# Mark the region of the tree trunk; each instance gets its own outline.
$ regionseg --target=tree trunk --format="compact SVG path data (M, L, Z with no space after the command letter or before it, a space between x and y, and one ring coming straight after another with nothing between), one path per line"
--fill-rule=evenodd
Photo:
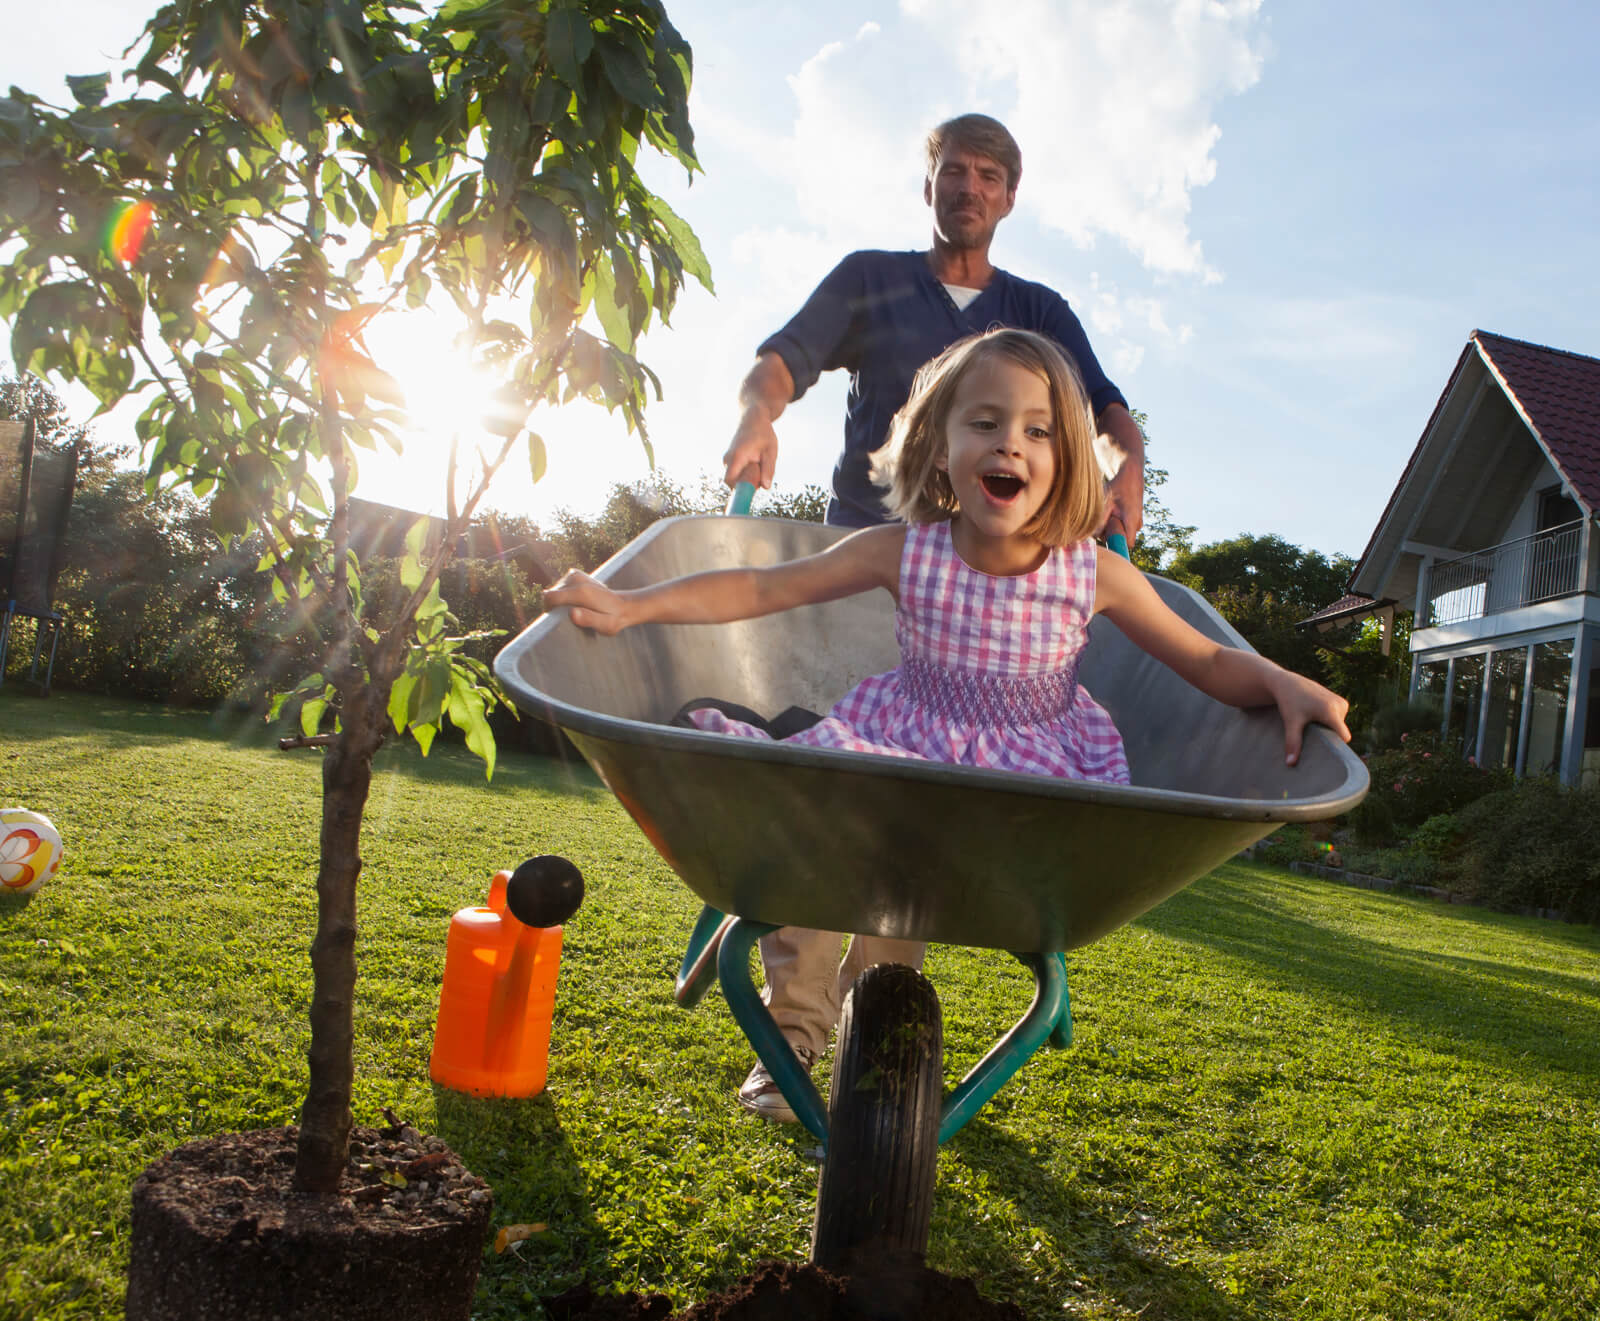
M361 870L360 831L371 782L373 755L381 741L382 704L370 690L345 707L342 732L324 754L317 930L311 949L313 976L308 1094L301 1115L294 1179L295 1188L308 1193L330 1194L337 1191L346 1161L352 1120L350 1107L353 1084L353 1026L357 881Z

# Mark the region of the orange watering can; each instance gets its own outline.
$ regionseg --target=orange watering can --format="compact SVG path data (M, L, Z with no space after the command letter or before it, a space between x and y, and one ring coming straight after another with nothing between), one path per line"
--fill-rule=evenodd
M449 931L435 1038L430 1063L430 1077L440 1085L479 1096L527 1097L545 1087L556 983L565 921L576 911L583 897L583 879L575 866L561 857L543 856L526 861L513 873L502 870L493 876L486 905L464 908L454 914Z

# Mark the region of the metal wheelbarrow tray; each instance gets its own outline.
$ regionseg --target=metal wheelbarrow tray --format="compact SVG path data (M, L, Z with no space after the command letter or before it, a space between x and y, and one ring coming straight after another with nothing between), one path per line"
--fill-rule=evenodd
M1083 783L705 733L663 724L690 699L720 697L772 716L794 704L823 712L860 680L898 664L891 598L881 592L723 626L644 625L608 639L579 630L559 610L533 623L498 655L494 671L521 708L564 729L671 867L704 902L676 983L679 1004L695 1005L716 976L735 1019L800 1119L824 1149L811 1259L829 1270L926 1250L938 1145L959 1130L1041 1045L1070 1045L1071 1018L1063 953L1114 931L1283 823L1324 819L1351 809L1366 793L1366 767L1325 729L1309 729L1298 767L1285 767L1281 723L1275 710L1241 711L1209 699L1128 642L1107 618L1094 621L1079 675L1123 733L1133 785ZM947 1093L943 1093L941 1012L932 984L908 968L878 964L856 980L841 1016L828 1106L756 992L748 965L755 940L780 925L1009 950L1035 973L1037 991L1027 1014ZM700 570L773 563L813 553L845 535L844 530L766 518L667 519L650 528L596 573L620 589ZM1203 633L1232 646L1247 645L1198 594L1155 577L1162 599Z
M559 610L535 622L500 653L494 670L520 707L563 728L674 870L709 907L756 921L1019 951L1065 951L1091 942L1136 917L1280 825L1324 819L1349 810L1366 793L1366 767L1325 729L1311 728L1298 767L1284 766L1282 727L1275 710L1241 711L1210 699L1129 643L1107 618L1096 618L1080 669L1083 685L1107 708L1124 737L1133 786L1076 782L708 734L663 724L685 701L706 696L734 700L770 716L793 704L824 712L859 680L898 664L890 596L879 592L730 625L646 625L607 639L578 629ZM700 517L666 520L651 527L596 574L621 589L703 569L768 564L816 552L845 534L843 530L773 519ZM1248 645L1197 593L1165 579L1150 579L1167 604L1200 631L1231 646Z

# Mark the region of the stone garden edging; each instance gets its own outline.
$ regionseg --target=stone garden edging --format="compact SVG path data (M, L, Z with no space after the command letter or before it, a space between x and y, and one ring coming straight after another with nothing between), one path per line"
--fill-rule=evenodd
M1442 902L1482 908L1491 908L1457 892L1437 887L1418 885L1322 864L1295 860L1288 863L1290 872L1316 876L1359 888L1390 892L1434 899ZM1561 910L1529 907L1513 907L1493 910L1524 916L1556 921L1568 921Z

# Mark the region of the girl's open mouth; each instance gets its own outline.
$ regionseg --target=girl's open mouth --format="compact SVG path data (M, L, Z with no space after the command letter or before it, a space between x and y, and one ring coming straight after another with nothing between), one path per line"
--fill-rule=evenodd
M981 482L985 490L991 497L1004 502L1009 502L1019 494L1024 484L1021 478L1010 474L996 473L982 474Z

